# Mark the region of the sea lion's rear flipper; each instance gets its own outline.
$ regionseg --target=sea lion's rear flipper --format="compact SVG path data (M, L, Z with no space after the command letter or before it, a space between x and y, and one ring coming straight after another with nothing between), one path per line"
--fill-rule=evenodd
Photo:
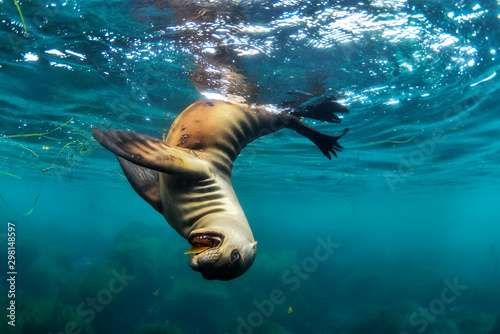
M325 97L315 97L311 94L299 91L289 92L298 97L298 100L281 103L281 106L285 108L290 114L300 118L309 118L334 123L341 123L341 118L335 114L349 113L348 108L337 102L335 98Z
M340 151L344 148L339 144L338 145L338 140L348 132L348 128L346 128L340 136L333 136L325 134L304 123L298 118L292 115L287 114L285 115L286 121L285 126L288 128L293 130L311 140L321 151L327 158L331 160L331 152L336 158L337 156L336 151Z
M302 106L295 111L290 113L293 115L298 117L302 117L314 119L334 123L340 123L342 119L335 114L342 113L349 113L348 108L344 106L332 99L325 99L307 104Z
M102 145L116 155L134 164L160 172L171 174L182 175L197 180L206 179L209 175L209 169L207 163L194 154L191 150L168 146L163 140L133 132L110 129L108 132L97 128L93 128L92 133L96 140Z
M162 213L162 208L159 184L159 173L153 170L139 166L119 156L116 156L128 180L135 191L145 200L159 212Z

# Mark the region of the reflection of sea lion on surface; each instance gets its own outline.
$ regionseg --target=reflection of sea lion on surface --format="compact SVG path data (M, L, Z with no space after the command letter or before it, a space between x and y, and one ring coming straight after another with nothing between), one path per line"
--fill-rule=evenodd
M226 101L200 100L192 104L177 117L164 140L131 132L110 130L106 131L94 128L92 132L96 140L116 155L131 185L144 199L163 215L172 227L191 244L191 268L202 273L204 278L226 280L232 279L244 273L254 261L257 244L231 184L231 175L234 160L247 144L260 137L284 128L289 128L311 140L328 159L342 148L336 141L347 132L347 128L340 136L332 136L322 133L307 125L291 113L264 106L228 101L250 101L254 89L239 69L233 69L233 62L227 63L227 54L212 57L203 55L202 44L189 47L200 52L198 67L191 76L194 84L202 92L208 90L217 93ZM334 112L348 112L336 102L323 100L294 112L300 116L339 122ZM209 13L213 20L215 14L207 10L212 8L200 8L201 18ZM206 48L219 48L210 43L215 37L208 34ZM205 27L199 35L207 34Z
M190 54L194 58L196 67L190 74L190 79L199 92L204 93L210 92L223 95L226 100L237 102L253 101L258 92L257 87L245 73L239 59L231 47L227 45L226 37L222 36L234 28L241 19L241 8L236 5L239 1L194 1L168 0L169 8L175 15L175 23L179 30L178 39L182 46L188 49Z

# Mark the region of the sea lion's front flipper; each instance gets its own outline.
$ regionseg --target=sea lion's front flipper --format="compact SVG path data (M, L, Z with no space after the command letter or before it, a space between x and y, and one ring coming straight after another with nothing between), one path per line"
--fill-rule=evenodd
M145 200L159 212L162 213L162 208L160 191L159 186L159 173L153 170L143 167L137 165L117 155L117 158L125 174L125 175L135 191Z
M183 175L189 178L200 180L209 177L209 168L206 162L193 153L191 150L173 147L168 145L163 140L133 132L110 129L108 132L97 128L92 128L92 134L98 142L116 155L125 159L134 164L157 171L170 174Z

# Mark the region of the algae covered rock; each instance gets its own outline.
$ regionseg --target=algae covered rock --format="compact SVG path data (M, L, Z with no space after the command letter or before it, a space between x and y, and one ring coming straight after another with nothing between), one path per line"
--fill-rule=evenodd
M267 320L263 322L262 326L256 328L254 333L257 334L287 334L287 332L281 325L276 322L269 320Z
M130 333L135 334L184 334L184 333L181 329L169 324L149 323L145 323L140 325L139 325Z
M74 307L64 304L60 299L49 297L39 297L35 298L25 296L18 299L18 304L16 324L16 330L19 333L41 334L67 332L77 332L80 334L94 334L95 332L89 323L76 314Z

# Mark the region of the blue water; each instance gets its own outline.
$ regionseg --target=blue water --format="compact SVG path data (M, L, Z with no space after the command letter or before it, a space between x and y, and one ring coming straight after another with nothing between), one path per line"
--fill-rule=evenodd
M17 1L25 23L13 0L0 0L0 184L1 250L5 269L0 270L1 333L396 333L500 333L500 183L500 72L499 1L242 1L239 5L239 23L222 23L216 32L237 54L247 72L261 89L260 102L274 104L290 99L289 91L313 91L322 85L324 94L335 96L350 109L340 125L308 120L309 124L326 133L338 134L347 126L351 130L340 142L346 149L330 162L306 139L286 129L251 143L234 163L233 184L259 244L256 262L246 274L230 282L206 281L189 267L185 252L189 246L129 185L113 155L94 141L89 131L93 126L130 130L159 137L184 108L201 97L188 78L194 64L193 56L180 44L172 13L159 1ZM15 224L15 297L9 294L7 221ZM15 300L15 328L8 309Z

